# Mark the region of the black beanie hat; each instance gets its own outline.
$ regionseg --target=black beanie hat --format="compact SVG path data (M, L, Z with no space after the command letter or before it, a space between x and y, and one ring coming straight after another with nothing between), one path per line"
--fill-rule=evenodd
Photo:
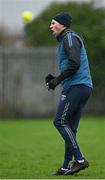
M53 19L60 23L61 24L67 27L71 27L70 26L72 22L72 18L69 14L65 12L62 12L58 14L53 17Z

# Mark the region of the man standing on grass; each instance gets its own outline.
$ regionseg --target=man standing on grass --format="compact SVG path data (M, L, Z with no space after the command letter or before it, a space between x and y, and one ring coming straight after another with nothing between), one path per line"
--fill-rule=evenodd
M54 90L57 85L61 84L63 88L61 95L59 104L56 115L54 120L54 124L57 129L61 135L65 142L65 152L64 161L61 167L56 171L55 175L70 175L78 172L88 167L89 163L82 154L76 139L76 134L79 122L81 116L81 112L88 99L91 94L92 88L93 87L89 68L88 59L82 38L76 33L70 29L72 21L72 20L71 16L67 13L66 12L62 12L54 16L51 22L50 28L53 34L59 43L58 54L58 62L60 73L61 74L56 77L52 76L54 75L48 74L45 79L49 91L50 89ZM72 158L74 158L73 162Z

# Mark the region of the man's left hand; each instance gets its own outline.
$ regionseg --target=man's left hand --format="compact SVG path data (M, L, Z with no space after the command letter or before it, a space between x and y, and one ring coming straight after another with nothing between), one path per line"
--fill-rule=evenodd
M51 80L48 84L48 85L49 91L50 89L55 90L55 88L58 84L57 79L55 78Z

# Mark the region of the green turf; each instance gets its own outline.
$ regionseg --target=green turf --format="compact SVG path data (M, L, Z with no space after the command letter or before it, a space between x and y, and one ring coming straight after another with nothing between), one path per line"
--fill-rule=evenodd
M61 179L104 179L105 177L105 123L105 118L84 118L80 121L80 125L78 131L78 140L81 147L82 151L86 157L90 162L90 167L87 169L75 175L71 176L52 176L52 173L62 164L63 160L63 156L64 150L63 141L53 125L52 120L39 120L33 121L35 120L5 121L0 121L0 179L46 179L60 178Z

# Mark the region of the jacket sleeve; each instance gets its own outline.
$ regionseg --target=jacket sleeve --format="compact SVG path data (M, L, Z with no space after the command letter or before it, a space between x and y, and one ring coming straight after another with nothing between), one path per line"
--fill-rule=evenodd
M73 36L72 36L71 40L66 34L66 36L63 41L63 43L64 49L68 59L68 65L67 69L62 72L57 78L58 83L56 84L58 84L65 79L69 77L73 74L76 73L76 72L80 66L80 57L81 43L79 39L77 37Z

